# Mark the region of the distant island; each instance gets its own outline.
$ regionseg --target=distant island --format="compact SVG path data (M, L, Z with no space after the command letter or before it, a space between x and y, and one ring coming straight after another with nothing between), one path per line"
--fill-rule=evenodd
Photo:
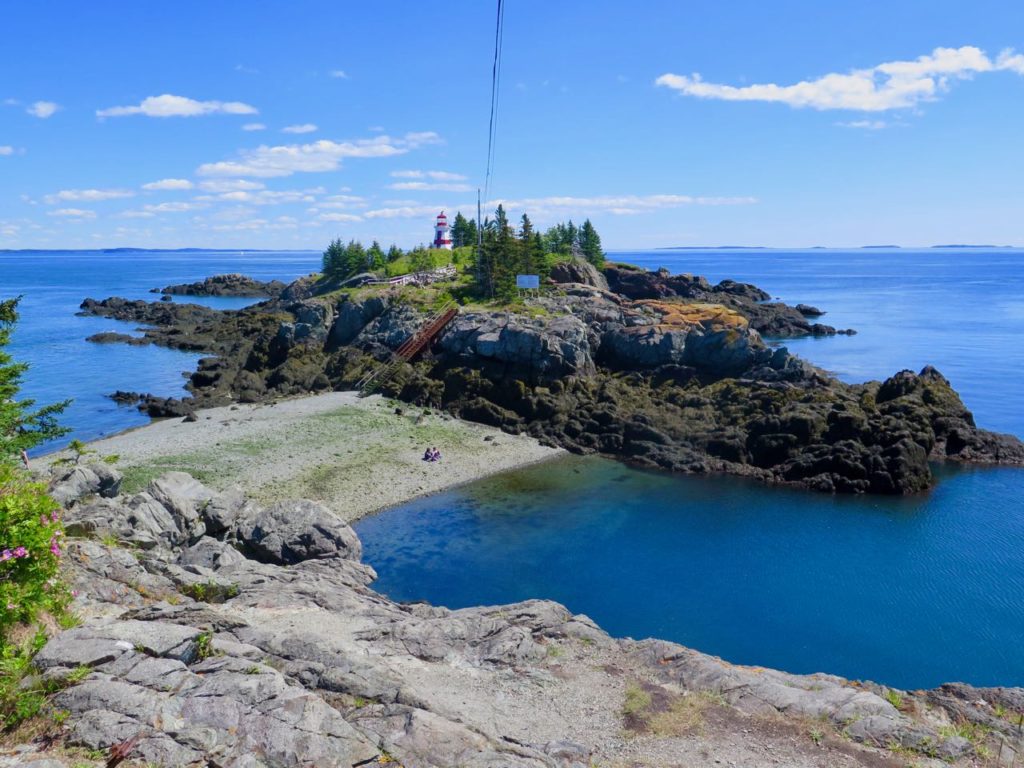
M884 244L882 245L869 245L861 246L861 249L901 249L901 246L893 244Z
M672 246L655 248L654 250L767 250L768 246L747 246L725 245L717 246Z

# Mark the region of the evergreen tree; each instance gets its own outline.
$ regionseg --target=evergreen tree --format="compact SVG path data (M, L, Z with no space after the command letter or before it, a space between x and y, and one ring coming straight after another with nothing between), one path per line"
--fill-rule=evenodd
M457 212L451 228L451 233L452 243L454 248L464 247L475 243L475 237L470 238L469 228L470 222L459 212Z
M18 318L17 307L20 298L0 301L0 464L11 464L24 457L24 452L45 441L66 434L69 430L58 425L57 417L66 408L70 400L33 410L34 400L17 400L21 379L27 368L27 364L14 362L12 358L5 350L10 341L11 333Z
M343 277L346 266L346 250L340 239L340 238L333 239L323 254L322 261L322 273L328 278L333 279Z
M421 245L409 253L409 263L411 272L420 272L429 271L434 268L434 260L431 251Z
M385 267L385 255L378 241L374 240L367 251L367 267L371 270L379 270Z
M346 249L346 272L345 277L361 272L366 271L368 267L367 260L367 252L361 243L353 239L349 243Z
M392 244L389 248L386 257L387 263L392 263L402 258L404 254L401 248L399 248L396 244Z
M605 255L602 249L600 237L588 218L579 230L578 241L580 250L585 258L592 264L598 268L604 265Z
M517 273L523 274L540 275L544 260L544 250L542 241L539 234L534 231L532 223L527 214L523 213L521 220L518 236L518 264Z

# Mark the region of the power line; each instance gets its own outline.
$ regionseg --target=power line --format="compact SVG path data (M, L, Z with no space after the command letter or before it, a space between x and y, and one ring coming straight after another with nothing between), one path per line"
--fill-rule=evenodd
M493 170L497 125L500 88L501 56L503 37L503 27L504 5L503 0L498 0L496 21L494 57L492 67L492 83L488 139L488 146L484 190L484 197L488 199L490 192L490 183Z

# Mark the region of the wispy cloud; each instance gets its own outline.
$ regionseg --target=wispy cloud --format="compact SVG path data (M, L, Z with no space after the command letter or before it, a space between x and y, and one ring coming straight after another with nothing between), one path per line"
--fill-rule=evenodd
M142 185L142 190L159 191L163 190L170 191L189 190L193 188L194 184L190 180L173 178L168 178L157 181L148 183Z
M218 193L264 189L266 185L262 182L243 179L212 179L199 182L199 188L204 191Z
M440 137L434 132L413 132L399 138L393 138L385 135L367 139L339 142L322 140L307 144L266 146L240 151L238 160L209 163L199 166L197 173L202 176L257 177L266 178L287 176L301 172L324 172L337 170L344 159L386 157L403 154L422 145L440 143Z
M97 217L95 211L75 208L64 208L50 211L49 210L48 215L56 217L60 217L72 219L93 219Z
M696 205L703 206L744 205L758 203L757 198L748 196L740 197L717 197L663 194L648 195L601 196L591 197L556 196L515 200L494 200L487 203L488 208L495 208L499 203L510 209L532 212L555 211L605 212L620 215L638 214L652 211Z
M316 196L325 193L324 188L318 187L309 189L295 190L238 190L222 192L215 195L203 195L196 197L198 201L219 202L229 202L238 204L259 205L270 205L301 202L306 203L316 202Z
M248 115L259 113L255 107L241 102L199 101L186 97L168 94L148 97L137 106L118 106L96 111L97 116L102 118L141 115L160 118L175 117L191 117L214 114Z
M435 215L445 206L429 205L421 205L419 206L406 206L382 208L369 210L362 214L364 218L369 219L416 218Z
M108 200L133 197L135 192L125 189L68 189L44 196L44 202L52 205L62 202L96 202Z
M436 191L467 192L472 190L472 186L465 183L412 181L410 182L401 182L388 185L389 189L401 191Z
M9 156L14 154L14 147L7 145L0 145L0 156Z
M415 179L430 179L436 181L464 181L468 178L461 174L444 171L400 170L391 172L392 178Z
M247 123L242 126L242 130L251 132L258 131L262 131L266 129L266 125L262 123Z
M30 105L26 110L27 113L38 118L45 119L50 117L62 108L56 103L48 101L36 101Z
M319 129L315 124L308 123L304 124L297 124L288 126L282 129L282 133L297 134L303 134L315 132Z
M337 69L329 72L329 76L333 78L340 79L348 79L349 77L347 73L343 70Z
M836 124L837 126L856 129L874 131L881 130L887 127L888 123L883 120L856 120L858 121L838 122Z
M143 211L157 214L162 213L174 213L185 212L202 209L206 207L206 203L184 202L164 202L164 203L145 205Z
M978 47L964 46L959 48L936 48L931 53L912 60L886 62L870 68L853 70L848 73L830 73L815 79L784 86L772 83L737 86L705 82L699 74L683 75L668 73L657 78L655 83L687 96L730 101L750 101L782 103L797 108L807 107L820 110L839 109L872 112L912 108L923 102L932 101L949 89L953 81L969 79L976 74L1002 70L1024 74L1024 56L1008 48L994 60Z
M344 223L349 223L363 221L363 217L359 215L342 213L331 212L329 213L321 213L318 217L319 220L327 222Z

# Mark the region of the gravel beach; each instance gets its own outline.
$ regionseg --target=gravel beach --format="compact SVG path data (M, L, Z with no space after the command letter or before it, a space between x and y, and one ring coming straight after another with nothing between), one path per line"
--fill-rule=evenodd
M236 405L199 411L195 422L167 419L88 444L89 449L104 457L117 457L115 466L124 473L126 490L142 489L150 479L169 470L187 471L217 490L237 485L264 502L302 497L325 502L348 522L382 509L496 473L563 455L565 451L542 446L533 438L509 435L499 430L375 396L363 399L354 392L334 392L266 404ZM443 459L433 464L421 460L426 447L438 447Z

